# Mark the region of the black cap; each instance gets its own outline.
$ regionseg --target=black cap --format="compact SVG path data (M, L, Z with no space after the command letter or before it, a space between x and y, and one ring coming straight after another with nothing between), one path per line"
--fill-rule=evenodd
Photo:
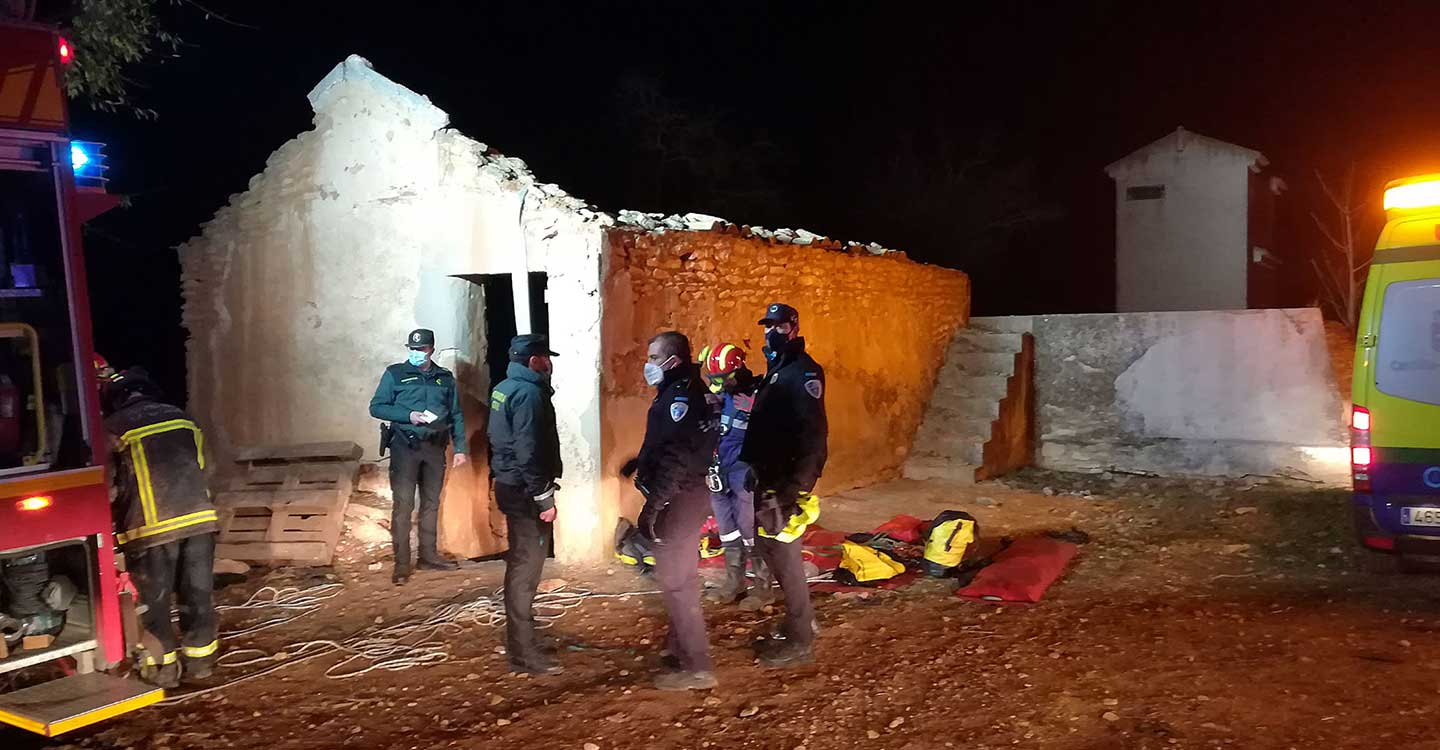
M509 353L512 360L524 362L533 356L559 356L557 352L550 351L548 344L548 336L541 334L525 334L515 336L511 342Z
M798 324L799 320L798 312L792 307L783 303L773 303L767 307L765 314L758 322L759 325L785 323Z
M411 331L407 338L407 348L433 347L435 342L434 331L422 328Z

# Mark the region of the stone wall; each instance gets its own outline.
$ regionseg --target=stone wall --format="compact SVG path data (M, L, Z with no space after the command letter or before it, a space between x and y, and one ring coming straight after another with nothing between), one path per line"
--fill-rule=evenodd
M647 231L619 227L608 230L603 292L605 303L602 387L603 462L617 513L634 513L639 496L613 478L618 466L637 451L644 431L644 415L653 394L641 376L648 338L662 330L677 329L689 335L697 352L707 342L732 341L746 349L752 369L763 373L763 333L756 323L768 303L781 300L797 307L809 351L826 370L830 457L819 490L832 492L895 476L906 456L934 384L934 375L951 335L968 317L970 293L968 277L961 272L909 262L902 253L875 254L862 248L843 251L742 236L734 226L725 231Z
M1340 391L1331 372L1322 318L1316 309L1046 316L974 319L972 325L1011 331L1028 330L1035 334L1039 466L1066 471L1122 470L1170 475L1277 475L1341 483L1349 477Z

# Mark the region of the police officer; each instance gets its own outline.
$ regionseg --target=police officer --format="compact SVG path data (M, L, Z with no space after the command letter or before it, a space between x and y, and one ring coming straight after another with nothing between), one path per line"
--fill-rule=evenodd
M812 493L826 463L828 430L824 400L825 379L823 369L805 352L805 340L799 336L799 313L788 304L770 304L759 323L765 331L767 371L756 397L741 458L752 467L756 475L757 548L776 577L784 595L786 614L781 636L761 643L760 660L768 666L784 666L811 661L814 636L814 619L799 541L807 526L819 518L818 502Z
M159 390L141 368L132 368L107 379L103 393L108 415L104 422L115 456L117 493L115 498L116 540L126 557L127 568L147 609L142 623L164 650L158 654L148 652L140 667L142 677L164 688L177 687L182 673L187 677L202 678L211 674L218 646L218 618L213 602L213 571L218 520L204 477L203 437L199 428L185 411L159 401ZM178 638L171 620L171 596L178 598L180 634Z
M500 510L506 515L509 546L504 584L507 650L512 671L534 674L552 674L562 671L541 650L536 638L533 602L548 554L553 522L556 518L555 495L563 470L550 382L555 352L549 350L547 336L528 334L512 338L506 378L492 390L487 430L490 444L491 470L495 478L495 496Z
M745 350L734 344L726 343L702 351L701 368L711 390L719 400L719 438L707 478L712 510L717 523L726 563L726 581L708 595L712 600L731 604L744 595L742 607L748 610L759 609L773 601L768 572L758 558L753 561L756 571L757 589L746 597L746 568L752 557L755 541L754 479L751 470L740 458L759 381L747 367Z
M661 690L709 689L716 686L700 602L697 553L700 531L710 510L705 475L714 447L714 421L706 402L706 392L697 365L693 363L689 340L684 334L672 331L659 334L650 341L644 371L645 381L658 390L647 415L646 431L640 453L622 468L622 475L633 477L645 500L636 526L652 543L658 580L670 622L667 646L673 671L659 675L654 684Z
M453 570L459 566L440 556L437 546L437 517L446 467L445 458L447 442L453 439L455 449L454 464L457 468L467 463L466 433L454 374L433 362L435 334L429 329L416 329L407 336L408 360L387 367L370 403L370 416L391 423L392 432L388 447L391 453L390 478L392 497L392 541L395 555L392 581L398 585L407 582L411 574L410 534L417 484L420 492L419 525L419 568L429 570Z

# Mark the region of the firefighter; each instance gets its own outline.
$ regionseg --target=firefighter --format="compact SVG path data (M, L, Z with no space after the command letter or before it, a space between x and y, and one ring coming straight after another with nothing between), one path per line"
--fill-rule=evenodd
M218 646L217 615L213 602L213 572L218 517L206 485L203 433L185 411L160 401L158 389L142 369L132 368L110 378L104 392L108 414L105 424L115 456L117 493L115 498L116 540L125 555L127 568L147 609L142 622L164 651L158 654L148 652L141 665L141 677L167 689L178 686L181 675L196 679L211 675ZM171 621L171 595L178 600L180 633L178 638Z
M533 602L548 554L553 522L557 516L555 495L563 469L550 382L555 352L549 350L547 336L526 334L511 339L507 377L492 390L487 430L497 506L506 515L508 542L504 587L507 651L512 671L540 675L562 672L541 650L536 637Z
M777 580L784 596L786 616L779 636L760 643L760 659L766 666L784 666L811 661L815 627L800 542L806 528L818 519L819 509L813 490L826 462L828 430L824 399L825 379L823 369L806 352L797 310L787 304L770 304L759 323L765 332L767 371L756 397L740 458L756 472L756 502L757 548Z
M411 577L410 535L417 485L420 492L418 568L425 570L456 570L459 565L442 557L438 550L438 512L446 468L446 444L453 439L455 468L468 464L466 434L455 375L433 361L435 337L430 329L416 329L407 336L408 360L388 366L369 405L371 417L390 422L390 480L392 496L392 542L394 553L393 583L400 586Z
M666 666L674 669L657 677L654 685L661 690L709 689L716 686L700 602L697 551L701 529L710 511L705 480L706 468L714 450L714 421L706 401L706 391L697 365L691 361L691 347L686 335L674 331L659 334L650 340L644 371L645 381L657 391L648 413L645 436L639 455L625 464L621 475L632 476L645 501L636 523L641 533L651 542L656 564L655 572L670 621Z
M701 366L710 388L719 398L719 438L707 477L712 511L717 523L726 563L726 578L722 586L711 591L710 599L731 604L744 595L742 607L748 610L759 609L772 601L768 574L759 558L754 559L757 584L756 591L747 595L746 575L747 561L751 560L755 542L754 478L750 468L738 458L745 439L755 394L760 384L746 365L746 352L737 345L726 343L702 351Z

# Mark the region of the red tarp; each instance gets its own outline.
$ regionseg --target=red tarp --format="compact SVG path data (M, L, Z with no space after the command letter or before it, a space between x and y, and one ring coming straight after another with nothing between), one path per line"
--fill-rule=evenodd
M1038 602L1046 591L1061 574L1079 549L1074 544L1044 537L1027 537L1016 540L1007 548L995 556L992 564L978 571L970 585L956 591L956 596L1010 602Z

